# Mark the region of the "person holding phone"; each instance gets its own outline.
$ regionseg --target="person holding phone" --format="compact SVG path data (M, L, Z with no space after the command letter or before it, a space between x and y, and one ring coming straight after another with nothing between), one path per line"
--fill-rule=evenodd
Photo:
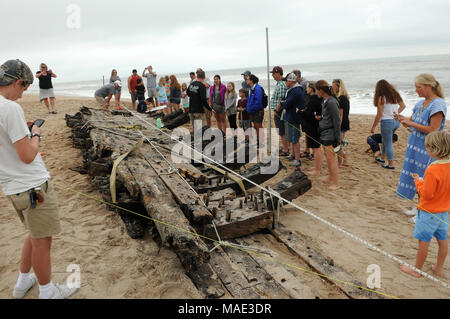
M36 71L36 76L39 80L40 94L40 102L44 102L47 108L49 114L58 114L55 110L55 96L52 83L52 78L56 78L56 74L50 69L48 67L45 63L40 63L40 71ZM49 102L50 99L50 104Z
M23 298L30 289L37 283L39 284L39 299L58 299L67 298L76 292L77 288L70 288L64 285L53 284L51 280L51 263L50 254L52 237L60 233L60 221L58 213L58 203L49 174L39 152L40 135L41 131L38 125L32 125L31 132L25 119L24 111L16 101L22 97L23 92L27 90L34 80L33 73L25 63L19 60L8 60L0 67L0 185L4 194L8 197L21 220L29 232L23 247L19 276L13 290L13 298ZM30 273L32 267L35 274Z

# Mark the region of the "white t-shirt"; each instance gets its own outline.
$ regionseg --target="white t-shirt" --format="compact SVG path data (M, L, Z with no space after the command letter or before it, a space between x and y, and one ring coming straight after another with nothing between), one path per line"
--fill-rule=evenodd
M23 192L43 184L51 177L47 170L40 154L37 155L34 161L30 164L26 164L21 161L13 144L31 134L27 126L24 113L20 105L10 100L6 99L0 93L0 184L5 195L11 195Z
M381 120L385 120L394 119L393 113L398 113L399 104L384 104L382 116Z

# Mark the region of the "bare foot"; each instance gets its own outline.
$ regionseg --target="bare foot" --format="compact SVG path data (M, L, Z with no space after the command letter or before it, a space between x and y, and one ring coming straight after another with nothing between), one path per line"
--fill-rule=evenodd
M324 178L320 179L321 182L326 183L330 183L331 181L332 180L328 177L326 178Z
M401 265L400 268L400 270L416 278L420 278L421 276L420 274L404 265Z
M336 185L332 185L327 188L330 190L336 190L340 189L340 186Z
M432 268L433 273L437 276L439 277L443 277L442 272L442 270L436 270L437 266L435 265L433 265Z
M306 171L307 176L308 175L315 176L319 176L322 174L319 172L314 171L316 170L310 170Z

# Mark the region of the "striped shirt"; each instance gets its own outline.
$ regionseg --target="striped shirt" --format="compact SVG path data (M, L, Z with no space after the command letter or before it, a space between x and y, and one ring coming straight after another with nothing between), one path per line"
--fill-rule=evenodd
M280 99L285 99L287 90L286 82L285 82L281 80L279 81L278 81L275 87L275 89L270 100L270 107L273 111L274 110L277 108L280 101Z

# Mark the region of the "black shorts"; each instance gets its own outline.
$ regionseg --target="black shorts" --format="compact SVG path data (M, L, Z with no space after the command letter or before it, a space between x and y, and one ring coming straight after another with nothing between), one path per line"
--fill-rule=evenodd
M321 144L320 143L320 135L318 129L318 127L303 125L304 131L306 136L307 146L309 148L320 148Z
M337 147L339 144L337 140L321 140L321 144L324 146L330 146Z
M168 99L170 100L170 103L175 104L179 104L181 103L181 99L173 98Z
M264 117L264 109L262 109L253 113L249 114L250 118L250 121L254 123L263 123Z

